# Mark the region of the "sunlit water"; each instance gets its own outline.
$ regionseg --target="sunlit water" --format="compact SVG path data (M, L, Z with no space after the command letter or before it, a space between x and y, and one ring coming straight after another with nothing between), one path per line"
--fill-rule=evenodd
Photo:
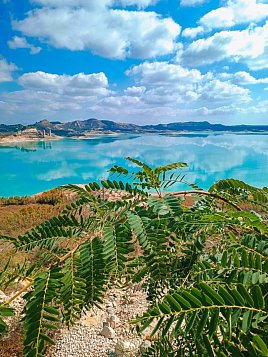
M189 164L189 168L184 170L188 182L195 183L207 190L215 181L225 178L234 178L245 181L250 184L259 187L268 186L268 134L212 134L193 134L172 136L156 135L123 135L116 137L98 137L88 140L63 139L58 141L46 142L34 142L9 146L0 146L0 196L28 195L47 190L60 185L70 183L85 183L105 177L108 177L107 170L115 164L120 165L126 165L124 157L129 156L134 157L154 166L181 161ZM179 189L178 185L175 189Z

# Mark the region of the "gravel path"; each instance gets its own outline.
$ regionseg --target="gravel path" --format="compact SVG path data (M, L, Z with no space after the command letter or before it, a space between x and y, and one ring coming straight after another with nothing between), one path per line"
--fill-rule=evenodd
M130 320L143 313L147 306L146 298L144 293L140 291L136 291L132 289L124 291L114 291L110 293L105 304L103 305L102 310L95 308L87 312L83 318L74 326L70 330L63 328L56 337L57 344L49 350L47 357L114 357L119 355L115 353L117 345L124 343L129 343L132 347L132 353L125 353L120 355L125 356L139 356L138 350L140 346L145 340L145 336L139 337L129 323ZM111 316L114 321L110 324L114 333L113 338L106 338L101 333L103 329L103 323L111 320Z
M49 348L46 357L135 357L140 355L140 346L149 343L146 339L146 335L138 336L134 328L129 322L139 315L143 314L147 307L146 295L139 289L134 287L123 290L115 290L110 291L104 303L100 309L96 307L86 312L78 322L69 330L65 327L59 330L54 337L56 345ZM15 349L11 346L15 344L15 332L19 327L19 314L23 307L23 300L20 296L12 302L11 306L15 308L16 312L15 318L8 318L7 322L10 327L10 331L9 335L5 337L5 341L0 342L0 357L22 357L21 351L22 347L20 343L20 333L16 333L16 337L18 345ZM108 336L106 331L103 337L103 324L108 328ZM1 352L5 349L3 343L8 345L3 356ZM6 300L7 296L0 296L0 300Z

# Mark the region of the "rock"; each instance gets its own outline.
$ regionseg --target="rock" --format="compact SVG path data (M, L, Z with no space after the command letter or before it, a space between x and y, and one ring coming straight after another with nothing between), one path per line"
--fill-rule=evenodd
M137 351L137 348L135 344L129 341L123 340L119 340L116 345L115 348L115 352L117 356L118 357L134 357Z
M2 302L6 300L7 298L6 294L0 290L0 302Z
M109 301L109 302L106 303L106 310L108 314L109 315L110 315L114 314L114 310L113 303Z
M103 323L103 328L101 332L99 333L106 338L113 339L114 339L116 334L115 333L114 329L112 327L108 326L110 325L106 322Z
M143 341L139 348L139 352L141 353L145 353L151 346L151 342L148 340L144 340L146 341Z
M90 327L98 324L98 322L97 318L92 316L89 316L87 317L81 321L81 323L83 326Z
M115 315L111 315L107 318L107 322L112 328L116 328L120 322L120 319Z

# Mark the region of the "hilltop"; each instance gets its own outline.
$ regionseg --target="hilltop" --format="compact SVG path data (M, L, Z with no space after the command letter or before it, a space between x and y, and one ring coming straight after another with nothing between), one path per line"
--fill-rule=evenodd
M36 130L36 137L38 138L43 135L48 135L66 137L76 137L85 136L91 134L129 133L155 133L188 132L213 131L226 132L263 132L268 131L268 125L240 125L228 126L221 124L212 124L206 121L200 122L177 122L165 124L149 125L140 125L125 123L119 123L108 120L99 120L95 118L91 118L86 120L78 120L64 123L57 121L53 121L43 120L31 125L20 125L22 124L12 125L0 124L0 136L15 135L21 135L26 134L31 130L32 134Z

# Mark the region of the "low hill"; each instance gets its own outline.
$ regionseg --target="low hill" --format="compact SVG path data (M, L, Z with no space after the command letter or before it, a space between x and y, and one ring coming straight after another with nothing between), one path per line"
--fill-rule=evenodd
M147 133L170 132L178 132L185 131L189 132L212 131L217 131L221 132L225 131L230 132L263 132L268 131L268 125L240 125L228 126L221 124L212 124L206 121L200 122L177 122L165 124L147 125L140 126L135 124L123 123L119 123L108 120L99 120L95 118L91 118L86 120L78 120L64 123L58 122L51 122L47 120L43 120L32 125L24 126L20 124L16 125L12 125L0 124L0 134L14 133L29 128L34 128L40 131L46 131L59 136L82 136L91 133L98 132L109 133L113 132L118 133Z

